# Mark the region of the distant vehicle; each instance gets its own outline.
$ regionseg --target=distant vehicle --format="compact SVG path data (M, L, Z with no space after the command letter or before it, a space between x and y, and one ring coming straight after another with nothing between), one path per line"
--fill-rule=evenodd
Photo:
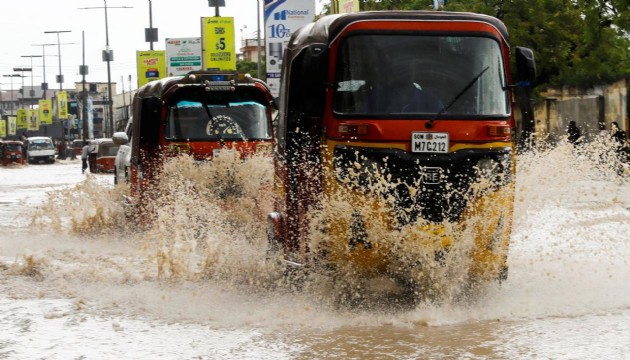
M129 173L131 150L131 145L130 140L132 137L131 135L133 118L130 118L127 124L124 132L115 132L112 137L113 142L119 146L117 154L114 163L114 184L123 183L129 183Z
M24 164L24 160L22 148L24 144L20 141L15 141L9 140L0 143L0 154L1 158L0 161L2 165L6 166L10 164Z
M101 173L103 172L114 173L114 161L119 147L113 142L111 138L100 138L91 140L90 144L89 165L90 172L95 173Z
M28 163L54 163L55 161L56 149L51 138L49 137L29 137L27 144L27 159Z
M74 153L75 157L80 158L83 145L84 145L85 140L80 139L76 139L72 141L72 150Z
M137 203L141 203L147 192L160 176L165 159L182 154L186 154L200 161L211 160L223 153L237 153L243 158L259 152L271 154L273 140L272 127L272 116L276 108L270 89L264 81L236 73L198 71L182 76L169 77L150 82L137 90L133 102L133 120L130 132L130 145L131 149L128 180L131 188L131 199Z

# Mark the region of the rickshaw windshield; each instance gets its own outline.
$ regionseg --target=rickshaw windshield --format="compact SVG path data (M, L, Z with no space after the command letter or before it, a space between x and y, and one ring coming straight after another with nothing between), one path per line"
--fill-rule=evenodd
M117 154L119 146L118 146L113 143L103 143L98 146L98 151L97 156L100 157L115 157Z
M367 115L394 119L409 118L422 114L440 114L440 118L459 117L471 118L504 117L510 115L510 105L506 86L505 69L499 42L494 38L477 36L431 35L423 33L406 33L381 32L377 33L363 33L349 36L340 43L336 67L336 79L333 106L335 115Z
M20 152L22 151L22 147L20 144L12 143L6 143L4 146L4 151L7 152Z
M226 92L207 92L204 94L188 93L192 96L181 96L173 102L168 104L165 134L166 138L170 140L200 141L243 140L266 140L271 139L267 109L264 105L264 100L253 92L249 96L246 92L237 94Z

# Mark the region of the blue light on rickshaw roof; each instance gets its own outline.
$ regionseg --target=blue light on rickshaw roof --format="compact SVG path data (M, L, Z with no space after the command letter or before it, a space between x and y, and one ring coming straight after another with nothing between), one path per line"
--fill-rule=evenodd
M223 74L214 74L210 76L210 81L226 81L228 80L227 75Z

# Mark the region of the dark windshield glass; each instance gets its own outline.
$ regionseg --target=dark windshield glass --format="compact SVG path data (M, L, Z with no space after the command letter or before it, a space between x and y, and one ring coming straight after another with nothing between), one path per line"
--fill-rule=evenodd
M104 143L99 145L98 150L98 156L109 157L115 157L117 154L119 146L114 144L115 143Z
M216 141L221 140L265 140L271 138L267 109L263 104L266 100L254 92L209 92L201 93L187 90L180 92L177 96L168 106L167 120L165 132L167 139L180 140Z
M335 92L333 108L334 112L341 115L381 115L393 118L407 118L416 114L437 114L452 102L452 106L445 111L443 117L463 116L467 117L506 116L510 111L508 95L504 88L506 83L504 67L500 45L496 40L484 37L446 36L407 33L403 34L376 33L350 36L341 43L337 66ZM454 103L453 100L472 82L471 86Z
M34 150L41 150L54 149L54 147L52 141L48 139L29 139L29 146L28 144L29 149Z
M20 151L22 150L22 146L20 144L10 143L9 144L5 144L5 151L14 151L12 152Z

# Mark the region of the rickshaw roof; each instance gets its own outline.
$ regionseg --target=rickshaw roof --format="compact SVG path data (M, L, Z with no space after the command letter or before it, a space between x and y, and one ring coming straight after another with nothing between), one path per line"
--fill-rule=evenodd
M135 96L139 98L151 98L149 97L161 98L165 91L175 85L180 83L184 80L185 76L174 76L170 77L167 77L157 80L152 81L142 86L137 92Z
M23 145L23 142L18 140L3 140L5 141L0 141L0 143L5 144L14 144Z
M91 144L95 145L98 144L113 143L113 140L110 138L96 138L98 139L93 139L91 140Z
M507 43L508 37L508 31L504 24L498 19L494 17L482 14L463 12L427 11L366 11L362 12L324 16L315 22L306 25L295 31L290 40L287 49L287 55L290 60L294 58L305 48L312 44L325 44L328 46L349 24L357 22L387 20L410 21L426 21L430 22L439 21L454 21L477 22L485 23L495 28L505 40Z
M53 140L49 137L39 136L33 136L35 137L30 137L26 138L30 141L41 140L48 140L52 141Z
M225 72L202 71L196 71L185 75L167 77L149 82L138 89L135 97L143 99L146 98L160 98L171 88L176 85L189 85L193 84L197 85L201 85L201 82L205 76L216 75L237 75L239 78L237 85L258 82L262 84L266 87L266 84L261 80L256 78L250 77L249 80L244 80L239 77L244 75L235 72L223 71ZM196 80L191 80L190 75L198 76Z

